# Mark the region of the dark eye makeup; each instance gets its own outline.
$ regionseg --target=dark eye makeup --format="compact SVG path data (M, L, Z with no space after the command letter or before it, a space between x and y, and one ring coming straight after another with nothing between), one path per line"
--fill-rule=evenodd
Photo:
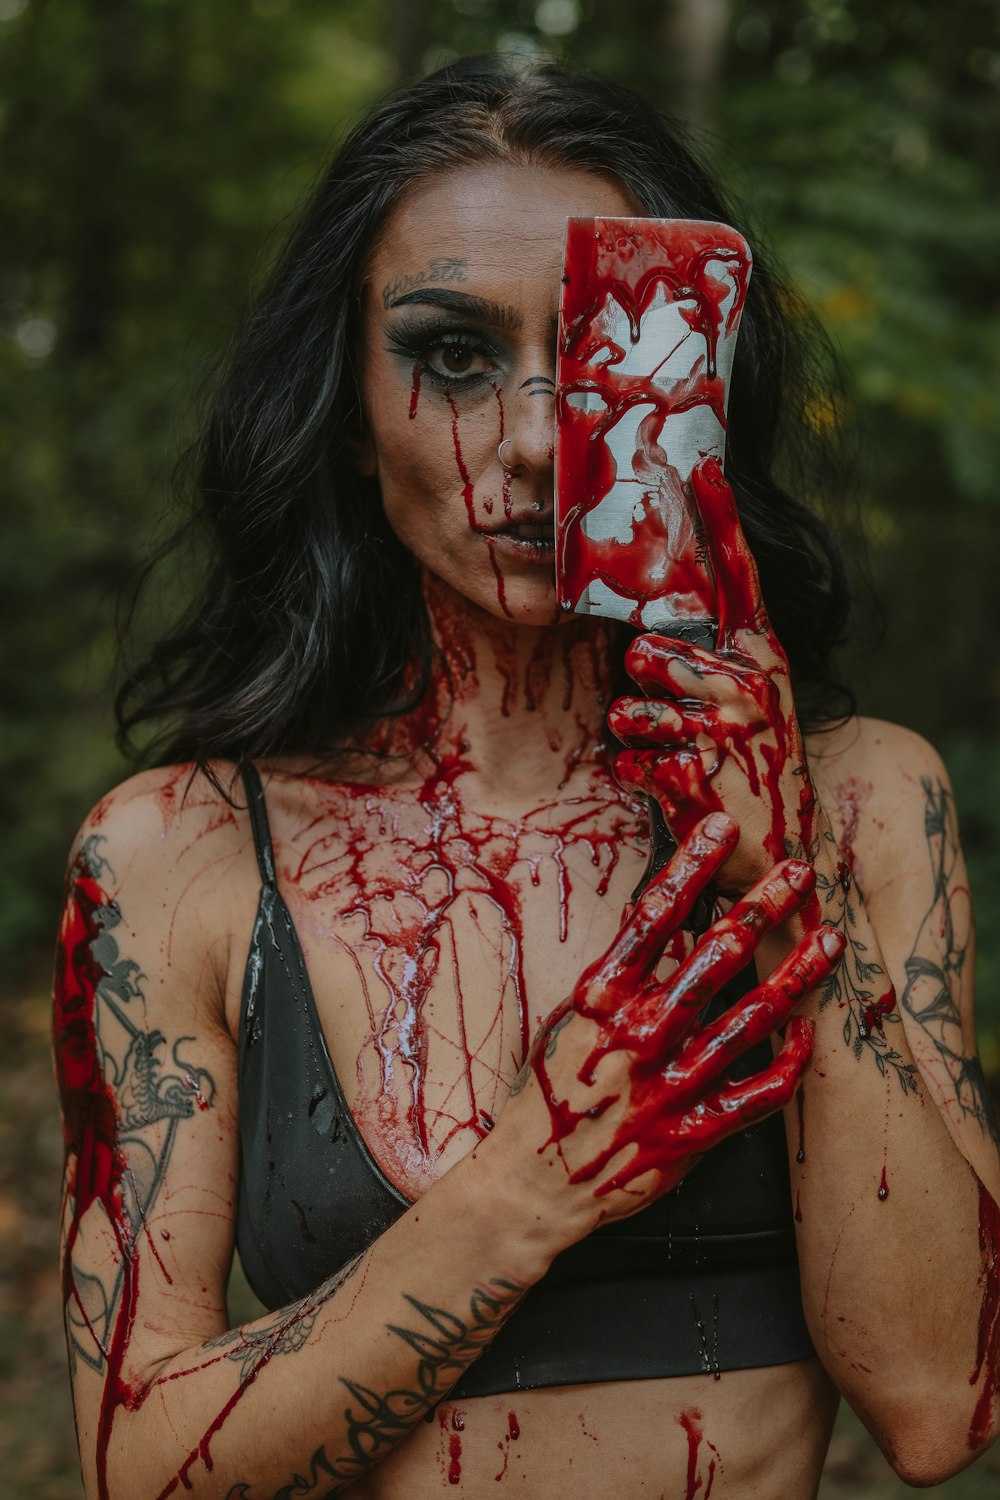
M501 351L479 330L444 319L429 320L418 318L402 318L386 335L390 351L418 365L424 375L441 387L456 389L487 383L495 372Z

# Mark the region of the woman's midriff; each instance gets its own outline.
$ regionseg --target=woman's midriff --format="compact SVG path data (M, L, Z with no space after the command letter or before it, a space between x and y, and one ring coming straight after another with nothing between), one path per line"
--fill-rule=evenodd
M806 1500L815 1496L839 1398L817 1359L787 1365L704 1376L522 1391L454 1403L446 1401L351 1493L365 1500L423 1500L446 1494L478 1498L492 1494L512 1500L631 1500L631 1496L683 1500Z

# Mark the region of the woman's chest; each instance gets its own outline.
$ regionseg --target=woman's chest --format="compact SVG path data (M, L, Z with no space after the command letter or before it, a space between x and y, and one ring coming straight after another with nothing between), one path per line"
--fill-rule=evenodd
M590 775L570 794L519 809L490 802L459 783L443 779L406 792L347 787L331 789L307 819L277 845L279 881L299 935L315 1001L315 1016L355 1121L381 1168L408 1194L415 1195L491 1129L539 1022L568 991L584 967L608 946L644 861L642 818L607 775Z

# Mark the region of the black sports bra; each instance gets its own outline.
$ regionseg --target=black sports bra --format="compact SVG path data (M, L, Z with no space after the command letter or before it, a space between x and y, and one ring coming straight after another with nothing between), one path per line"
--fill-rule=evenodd
M561 1254L452 1392L459 1398L526 1388L683 1375L790 1362L813 1354L801 1307L784 1130L780 1116L773 1116L722 1142L671 1192L628 1219L602 1227ZM262 886L244 979L238 1043L240 1170L236 1245L247 1277L259 1299L272 1309L308 1294L371 1243L405 1212L410 1203L378 1167L354 1122L325 1044L297 933L277 883L263 791L257 771L248 765L243 772ZM746 1077L771 1061L771 1046L766 1041L742 1058L729 1076ZM713 1001L713 1012L730 1005L746 983Z

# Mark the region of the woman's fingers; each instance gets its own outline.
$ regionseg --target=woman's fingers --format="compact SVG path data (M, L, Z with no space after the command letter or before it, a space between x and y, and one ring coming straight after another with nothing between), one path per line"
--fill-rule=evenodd
M769 978L754 989L726 1014L692 1035L676 1060L676 1073L685 1075L694 1097L704 1094L736 1059L770 1036L788 1020L794 1008L805 995L833 973L842 958L845 942L841 933L829 926L821 926L810 933L782 962Z
M735 847L739 834L737 822L725 814L715 813L698 824L684 840L665 869L653 879L637 901L629 919L591 976L599 982L615 986L623 979L633 984L647 978L662 956L667 941L680 927L693 908L699 896Z
M735 631L761 631L767 623L756 564L745 538L739 518L735 498L717 460L709 457L696 465L691 475L691 488L703 522L705 540L716 584L720 646L726 643Z
M685 1168L726 1138L785 1107L794 1096L809 1065L813 1051L814 1024L809 1018L793 1017L788 1022L784 1043L772 1062L756 1076L734 1083L726 1083L710 1091L700 1101L676 1115L650 1097L645 1109L622 1128L595 1160L570 1176L572 1181L593 1180L627 1145L636 1148L617 1171L594 1190L597 1198L627 1187L637 1177L651 1170L666 1172L681 1162Z
M691 643L655 633L646 633L636 637L630 642L625 655L625 668L637 684L652 697L672 696L683 700L712 701L715 697L713 682L721 689L722 683L718 680L727 676L727 664L716 655Z
M702 1008L748 965L764 934L799 908L814 890L815 876L810 866L802 861L786 860L772 869L732 910L713 923L690 956L672 974L663 989L663 1017L657 1032L650 1038L650 1054L665 1062L671 1060L684 1037L688 1033Z
M622 787L639 795L654 798L661 808L674 837L683 837L697 819L703 818L720 809L720 803L711 786L711 779L719 765L720 752L716 748L708 753L686 746L670 752L659 750L624 750L617 755L613 763L614 774Z
M679 710L665 701L623 697L612 702L607 714L607 723L613 734L626 745L675 745L685 734L685 718Z
M661 700L623 696L616 700L608 710L607 723L613 734L629 747L663 747L672 748L694 741L698 735L705 733L711 710L682 710L670 703Z
M815 1028L812 1019L793 1016L788 1023L784 1042L772 1062L761 1072L748 1079L727 1083L708 1093L683 1119L680 1127L689 1141L692 1153L704 1152L729 1135L752 1124L786 1106L794 1096L811 1060Z

